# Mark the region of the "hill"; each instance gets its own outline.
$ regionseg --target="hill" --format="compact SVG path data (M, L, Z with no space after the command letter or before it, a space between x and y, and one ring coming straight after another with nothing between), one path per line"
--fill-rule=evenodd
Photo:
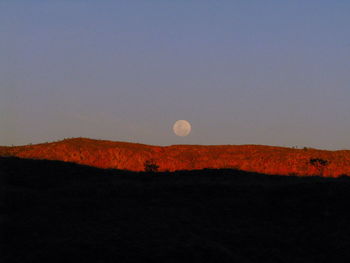
M347 177L338 178L269 176L233 170L215 170L183 171L171 173L153 174L100 169L66 162L12 158L0 158L1 203L0 222L1 226L0 261L5 263L54 262L76 261L93 262L239 262L346 262L349 257L350 233L348 208L350 204L350 181Z
M328 165L323 168L322 176L337 177L345 174L350 175L350 151L346 150L338 151L331 151L312 149L298 149L257 145L244 145L240 146L228 145L209 146L197 145L152 146L141 144L88 139L84 138L75 138L56 142L42 144L11 147L0 147L0 156L15 156L23 158L58 160L102 168L110 168L134 171L143 171L145 162L149 160L154 160L162 171L188 170L210 168L218 169L223 168L236 169L267 174L296 175L304 176L317 175L321 173L316 167L310 164L310 159L316 158L328 161Z

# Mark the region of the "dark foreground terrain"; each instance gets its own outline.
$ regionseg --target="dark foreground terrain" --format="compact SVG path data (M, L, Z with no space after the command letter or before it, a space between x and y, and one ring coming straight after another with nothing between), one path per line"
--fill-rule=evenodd
M1 209L1 230L0 261L5 262L107 262L182 262L186 260L202 262L348 262L344 259L350 256L350 179L343 177L337 179L323 178L270 176L231 170L207 170L170 173L133 173L124 171L104 170L70 163L10 158L0 158Z

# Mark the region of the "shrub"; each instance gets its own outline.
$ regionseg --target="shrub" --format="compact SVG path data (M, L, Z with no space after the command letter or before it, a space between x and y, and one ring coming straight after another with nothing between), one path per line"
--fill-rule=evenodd
M159 167L154 159L149 159L151 160L146 160L144 164L144 168L146 172L157 172Z
M324 175L323 174L323 172L325 168L329 163L329 162L330 161L319 158L311 158L309 161L310 164L315 167L318 171L320 176Z

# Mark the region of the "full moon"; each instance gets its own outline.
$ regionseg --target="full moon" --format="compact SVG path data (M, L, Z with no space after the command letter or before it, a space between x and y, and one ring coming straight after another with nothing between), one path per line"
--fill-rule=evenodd
M184 137L188 135L191 131L191 125L188 121L184 120L178 120L174 123L173 128L173 130L176 135L179 136Z

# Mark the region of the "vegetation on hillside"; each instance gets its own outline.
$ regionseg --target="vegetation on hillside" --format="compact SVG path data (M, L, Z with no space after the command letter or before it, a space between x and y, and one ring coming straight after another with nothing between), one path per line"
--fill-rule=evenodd
M255 145L232 146L228 145L209 146L191 145L178 145L163 147L140 144L76 138L57 142L16 147L0 147L0 156L15 156L25 158L56 160L67 161L102 168L110 168L144 172L146 160L157 160L158 171L188 170L210 168L216 169L221 168L233 168L251 172L270 174L293 175L307 176L320 174L322 169L322 176L335 177L346 174L350 175L350 151L329 151L310 149L305 150L301 149ZM327 165L318 167L311 163L311 159L327 160Z

